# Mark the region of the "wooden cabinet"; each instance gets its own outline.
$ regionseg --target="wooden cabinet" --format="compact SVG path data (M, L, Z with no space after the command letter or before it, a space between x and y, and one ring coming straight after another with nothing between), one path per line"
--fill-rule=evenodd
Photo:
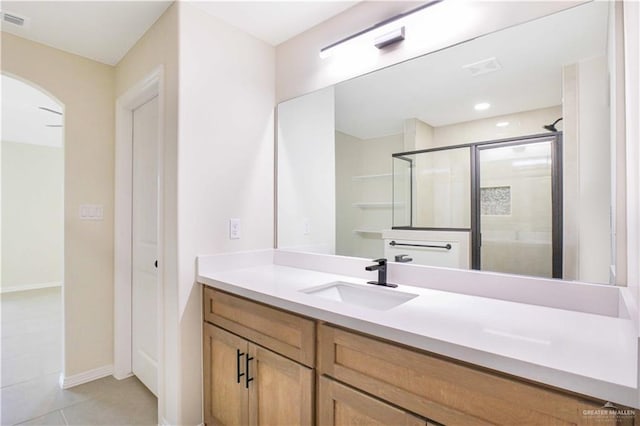
M206 425L320 425L490 425L584 425L634 425L635 415L610 415L602 410L604 402L574 394L387 341L307 318L210 288L204 287L204 416ZM318 385L316 396L314 390L316 379Z
M251 368L250 373L254 379L249 386L249 425L313 425L313 370L261 347L253 344L249 344L249 353L255 362L255 368L250 364Z
M313 321L274 309L211 289L205 289L205 320L210 319L215 325L205 321L203 333L204 419L206 425L253 425L313 425L313 408L314 369L296 361L308 361L307 353L311 353L310 362L312 367L315 356L315 325ZM256 343L283 349L294 360ZM219 322L227 325L228 329L219 328ZM238 330L245 332L239 335L230 332ZM214 306L213 310L207 312L207 306ZM313 327L308 329L308 321ZM312 333L310 337L304 333Z
M319 327L319 351L318 368L320 373L441 424L466 425L500 424L505 425L568 425L597 423L602 424L633 424L633 418L625 419L623 423L616 423L616 416L593 416L585 414L602 408L603 403L526 382L423 352L411 349L322 323Z
M248 352L248 342L241 338L205 322L203 333L204 337L203 348L204 398L204 416L205 424L210 426L227 425L247 425L249 417L249 393L246 388L244 378L241 374L245 371L245 356Z
M319 377L318 414L318 423L323 426L354 425L386 426L390 425L405 426L428 426L427 421L386 403L325 377Z

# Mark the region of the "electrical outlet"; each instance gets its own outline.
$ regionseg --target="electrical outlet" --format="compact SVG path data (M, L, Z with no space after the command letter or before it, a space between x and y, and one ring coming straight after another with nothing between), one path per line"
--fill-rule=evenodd
M311 227L310 220L307 218L305 218L303 222L303 234L305 235L309 235L311 232Z
M240 219L238 218L233 218L229 220L229 238L232 239L240 239Z

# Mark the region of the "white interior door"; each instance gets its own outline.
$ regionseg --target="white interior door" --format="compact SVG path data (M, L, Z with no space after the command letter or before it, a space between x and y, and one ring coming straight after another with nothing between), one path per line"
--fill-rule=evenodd
M132 371L157 397L158 323L158 290L157 257L158 229L158 159L158 96L133 111L133 185L132 216Z

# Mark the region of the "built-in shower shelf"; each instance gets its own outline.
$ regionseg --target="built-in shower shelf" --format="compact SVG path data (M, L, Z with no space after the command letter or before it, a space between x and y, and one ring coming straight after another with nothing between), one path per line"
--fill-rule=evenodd
M382 230L376 229L355 229L354 228L353 233L360 234L371 234L382 235Z
M353 206L356 207L364 209L374 209L391 208L395 206L397 207L403 205L404 203L381 202L362 202L358 203L354 203Z
M392 173L386 173L382 174L374 174L366 175L352 176L352 180L356 181L357 180L377 179L378 178L388 178L392 177Z

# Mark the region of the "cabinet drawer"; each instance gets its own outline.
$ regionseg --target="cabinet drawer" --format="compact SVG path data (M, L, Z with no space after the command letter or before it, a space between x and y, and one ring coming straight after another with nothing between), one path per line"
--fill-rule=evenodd
M444 424L501 424L510 425L534 424L557 425L594 423L605 424L610 420L615 424L615 418L591 418L582 411L602 408L601 403L513 379L414 350L324 324L318 327L319 337L319 368L320 372L425 417Z
M359 425L384 426L388 425L409 426L433 426L422 419L358 391L334 381L325 377L320 377L319 381L318 412L318 425L325 426L352 425Z
M257 303L204 286L203 302L204 320L212 323L307 366L314 367L315 361L315 321L306 318Z

